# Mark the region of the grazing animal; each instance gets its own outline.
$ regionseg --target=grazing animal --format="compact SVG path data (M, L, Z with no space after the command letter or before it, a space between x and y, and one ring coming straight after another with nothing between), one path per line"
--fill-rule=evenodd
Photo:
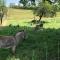
M14 55L17 45L23 41L26 37L26 32L24 31L20 31L22 32L17 32L15 36L0 36L0 48L11 48L12 50L12 52Z

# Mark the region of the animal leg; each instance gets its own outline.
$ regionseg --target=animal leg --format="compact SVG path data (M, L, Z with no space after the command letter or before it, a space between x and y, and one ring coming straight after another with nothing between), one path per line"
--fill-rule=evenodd
M12 49L12 53L15 54L16 50L16 46L13 46Z

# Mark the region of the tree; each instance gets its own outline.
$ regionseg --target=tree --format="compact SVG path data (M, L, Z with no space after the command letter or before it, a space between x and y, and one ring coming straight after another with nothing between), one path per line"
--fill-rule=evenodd
M19 3L22 3L24 7L25 7L28 1L29 0L20 0Z
M0 0L0 17L1 23L2 25L2 20L3 16L7 13L7 7L5 5L5 0Z
M36 6L35 5L35 0L31 0L32 5Z
M58 2L58 8L60 12L60 0L58 0L57 4Z
M38 8L37 6L34 10L35 15L39 16L39 23L40 21L43 16L46 17L54 17L52 16L56 15L56 9L55 5L50 4L49 2L44 0L44 1L39 3Z

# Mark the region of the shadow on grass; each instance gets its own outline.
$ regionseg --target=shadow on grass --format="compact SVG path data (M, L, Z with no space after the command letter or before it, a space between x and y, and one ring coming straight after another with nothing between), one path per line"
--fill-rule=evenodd
M45 59L50 60L58 60L58 57L60 60L60 50L57 49L60 49L60 29L49 29L51 28L41 30L39 31L34 31L34 28L28 27L20 27L12 26L8 27L10 26L4 26L6 27L1 27L0 30L0 35L15 35L17 31L25 29L27 32L28 37L27 40L26 40L17 46L16 53L15 57L12 55L9 49L0 49L0 60L47 60ZM59 46L58 44L59 41Z

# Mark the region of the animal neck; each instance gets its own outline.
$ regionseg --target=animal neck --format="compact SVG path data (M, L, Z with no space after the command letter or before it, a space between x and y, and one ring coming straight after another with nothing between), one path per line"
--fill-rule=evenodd
M22 39L21 33L17 33L15 36L15 38L18 44Z

